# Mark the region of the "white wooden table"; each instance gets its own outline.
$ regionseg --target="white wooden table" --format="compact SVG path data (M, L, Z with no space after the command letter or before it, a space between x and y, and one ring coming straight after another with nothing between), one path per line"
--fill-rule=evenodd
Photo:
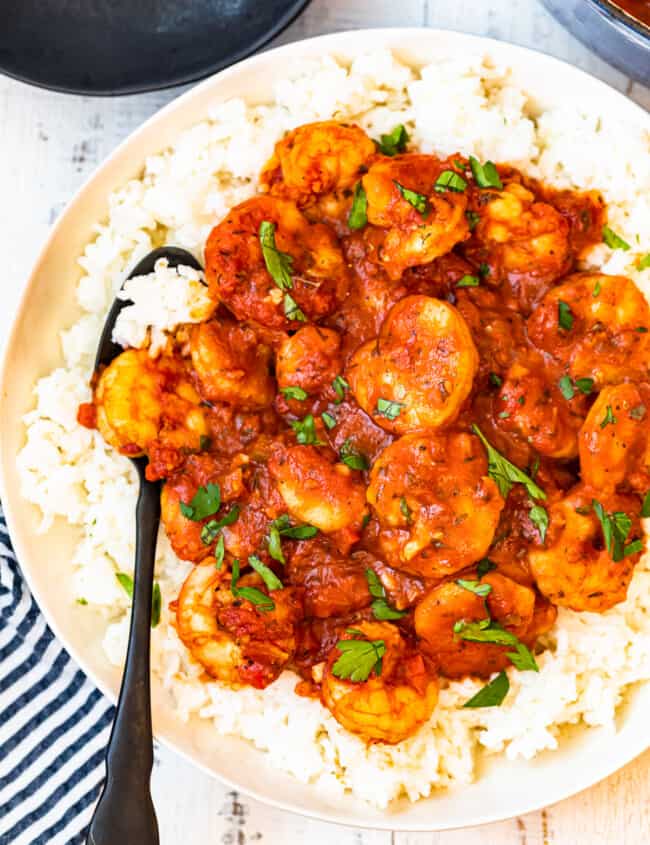
M206 845L292 845L309 841L310 845L327 845L335 838L337 845L596 845L643 845L650 842L650 751L609 780L550 809L508 822L443 834L405 834L337 828L272 809L229 791L170 752L158 752L152 784L158 811L163 845L198 843ZM17 299L39 245L70 195L121 139L184 89L111 99L69 96L43 91L0 76L0 254L4 263L1 279L0 343L4 337ZM488 35L535 48L568 60L611 84L650 109L650 92L602 62L561 29L535 0L313 0L307 11L278 39L277 43L344 29L379 26L434 26Z

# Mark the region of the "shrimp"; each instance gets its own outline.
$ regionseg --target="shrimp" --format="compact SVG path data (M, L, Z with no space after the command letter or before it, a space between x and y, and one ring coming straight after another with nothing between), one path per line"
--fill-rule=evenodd
M323 121L303 125L289 132L275 147L274 153L261 174L261 182L269 184L272 193L293 199L303 206L322 194L343 191L352 187L358 179L375 153L375 144L359 126L331 121Z
M648 393L630 382L603 388L590 410L579 435L579 447L581 475L585 483L596 489L612 492L626 479L637 492L644 493L650 488L650 430L648 426Z
M191 384L182 361L170 356L162 356L155 360L150 357L147 350L128 349L116 357L100 374L94 393L97 427L106 441L123 454L133 457L145 454L157 439L163 439L168 448L196 450L200 448L201 437L208 434L205 410L200 407L200 398Z
M437 680L421 655L408 644L395 626L384 622L362 622L354 626L354 633L343 633L341 641L353 639L381 645L384 650L380 662L376 663L367 680L357 682L336 676L336 662L342 654L338 646L333 649L323 669L321 685L322 702L343 727L368 741L395 744L413 735L431 715L437 702L438 690Z
M256 196L234 207L223 221L212 229L205 248L206 276L212 298L223 301L239 320L253 320L268 328L283 330L299 328L300 321L322 318L336 309L345 296L348 286L348 272L334 232L322 223L309 223L293 202L269 196ZM265 222L273 225L274 248L270 242L265 246L266 254L275 264L277 279L273 278L267 268L260 239L260 226Z
M450 304L427 296L413 295L400 300L388 313L377 339L366 343L354 354L347 368L346 375L356 400L378 425L396 434L404 434L412 431L437 429L453 422L470 392L478 366L478 354L466 323L457 310Z
M470 211L477 216L478 222L463 251L466 257L477 267L483 266L487 284L498 285L506 281L523 311L529 312L544 294L552 282L566 273L571 263L569 224L559 211L547 203L536 201L534 194L518 182L512 180L502 190L476 191L472 194L473 202Z
M568 277L564 282L547 293L540 305L528 319L528 334L533 343L566 369L572 378L591 377L598 387L627 380L639 381L648 380L650 356L650 308L642 293L629 278L596 273L578 273Z
M308 444L277 448L269 460L269 471L274 480L290 514L300 521L310 524L326 533L334 533L345 529L360 531L361 523L366 512L365 488L360 474L352 470L346 465L337 461L333 453Z
M217 318L192 327L190 331L190 353L201 396L210 402L225 401L244 410L257 410L272 404L275 393L275 384L269 370L272 353L270 347L263 343L252 329L227 318Z
M280 392L284 393L283 405L298 416L314 409L314 400L321 398L331 401L337 398L333 385L335 378L342 372L341 337L335 330L313 326L306 326L284 341L277 352L276 361L276 376Z
M204 530L206 523L219 518L216 511L198 522L185 517L181 510L181 502L188 506L200 487L207 488L208 484L218 485L222 504L234 501L245 493L244 480L244 472L248 461L245 455L238 455L234 459L217 457L208 453L188 456L183 466L171 474L162 489L161 498L161 519L167 535L175 553L183 560L198 561L212 553L216 538L206 534Z
M387 561L391 566L422 577L439 578L464 568L483 556L491 544L504 502L495 483L487 474L487 462L479 441L470 434L455 432L445 435L407 435L396 441L382 452L372 468L367 498L377 514L381 528L380 544Z
M530 569L540 591L556 605L579 611L603 612L625 599L629 583L642 550L626 553L625 548L641 537L639 518L640 505L637 498L629 495L605 493L579 484L563 499L548 508L549 526L545 544L531 548L528 557ZM624 536L617 553L619 531ZM598 512L601 507L605 525L599 519ZM605 533L613 532L608 544Z
M192 569L181 589L177 602L176 626L179 637L191 654L212 677L234 687L249 685L261 690L273 682L290 662L296 650L296 627L302 615L299 592L292 588L266 591L259 576L251 574L243 576L237 583L238 587L253 587L262 598L268 594L268 603L256 605L247 599L233 594L226 565L218 571L213 559L207 559Z
M528 645L532 645L536 636L543 632L535 622L541 619L541 614L535 615L536 602L548 607L548 602L536 595L534 590L496 572L491 572L480 579L480 585L488 585L489 591L486 597L479 596L456 581L444 581L426 594L416 607L414 621L420 647L438 667L441 674L450 678L458 678L468 675L487 677L509 665L508 652L513 652L513 645L503 646L485 642L475 642L464 639L453 627L458 623L471 623L490 619ZM544 615L544 625L550 628L554 619L554 613ZM475 581L478 575L473 571L462 576L468 581Z
M433 189L442 173L455 172L461 157L455 156L447 160L441 160L431 155L415 154L404 154L388 158L381 158L372 165L362 180L367 199L367 217L369 222L386 230L381 252L381 260L388 274L394 281L398 280L406 268L427 263L446 253L469 236L469 228L466 216L467 198L463 191L440 189Z

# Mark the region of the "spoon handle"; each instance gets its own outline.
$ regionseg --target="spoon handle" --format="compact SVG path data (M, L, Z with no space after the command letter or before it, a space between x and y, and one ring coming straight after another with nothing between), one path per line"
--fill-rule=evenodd
M160 516L160 487L144 479L144 459L134 460L141 478L136 513L136 548L133 597L127 657L115 718L106 756L106 780L89 827L87 845L159 845L158 827L150 790L150 777L153 761L153 748L150 697L150 633L156 541Z

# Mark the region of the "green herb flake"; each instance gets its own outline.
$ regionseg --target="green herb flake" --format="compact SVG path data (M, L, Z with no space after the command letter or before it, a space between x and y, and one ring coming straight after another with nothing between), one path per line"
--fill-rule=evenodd
M291 422L291 426L296 435L297 442L302 445L323 445L323 443L317 436L314 418L312 414L308 414L301 420Z
M290 320L304 322L308 321L305 315L291 295L285 292L283 299L283 308L285 316Z
M467 181L454 170L444 170L439 176L434 186L435 192L443 193L448 190L450 191L459 193L464 192L467 187Z
M480 560L477 565L477 574L479 579L491 571L495 570L498 566L493 561L486 557Z
M217 570L221 569L223 565L225 550L223 534L219 534L219 535L215 549L215 563Z
M545 508L540 505L534 505L529 512L529 517L539 532L542 544L546 543L545 542L549 522L549 518L548 513Z
M279 529L276 524L272 523L269 529L269 532L267 544L268 552L273 559L283 564L286 564L286 560L283 553L281 542L281 537Z
M472 642L484 643L508 646L516 646L519 641L515 635L501 627L501 626L489 619L485 619L477 622L465 622L465 620L459 620L453 625L453 630L461 639Z
M506 654L515 668L521 671L532 671L539 672L539 667L534 656L528 647L523 643L519 642L516 647L516 652L507 652Z
M296 386L288 386L286 387L280 388L280 392L288 399L303 401L307 399L309 395L303 388Z
M474 230L480 221L480 216L476 211L469 210L464 213L468 222L470 232Z
M426 196L415 191L408 189L393 179L395 185L400 193L403 199L407 202L417 211L423 216L427 216L429 209L429 204Z
M500 387L503 383L503 378L494 372L490 372L488 377L491 384L496 387Z
M473 424L471 429L480 439L486 449L488 461L488 473L495 482L502 496L506 497L516 482L523 485L530 497L537 499L546 499L546 494L532 479L498 452L487 440L477 425Z
M464 589L469 591L482 598L484 598L488 596L492 590L491 584L483 583L477 580L457 579L456 584Z
M506 419L510 417L510 413L507 411L503 411L498 414L498 418L501 419Z
M572 329L574 322L574 317L570 307L564 300L558 300L558 324L561 329L568 331Z
M275 609L275 604L272 599L260 590L254 587L239 587L238 583L240 575L240 567L239 560L235 559L232 564L231 579L231 593L236 598L241 598L247 600L262 612L271 611Z
M477 276L466 274L456 283L456 288L475 287L480 286L480 280Z
M129 598L133 598L134 583L132 577L126 573L120 572L116 572L116 577L118 581L122 587Z
M350 639L337 641L336 646L341 653L340 657L333 663L332 672L336 677L354 682L365 682L373 670L379 677L382 669L382 659L386 651L385 642L381 640L362 640Z
M234 504L226 515L219 520L210 520L202 527L200 536L202 541L205 545L210 545L215 539L222 528L232 524L239 518L240 508L239 504Z
M292 256L277 249L275 239L276 224L265 220L260 223L259 238L265 265L275 284L283 291L291 289L293 285L292 280L293 260Z
M388 603L385 590L378 576L371 568L367 568L365 571L369 591L374 600L371 605L374 618L380 621L390 621L399 619L406 615L407 611L400 611L395 609Z
M269 567L263 563L259 557L255 555L251 555L248 559L250 565L262 578L268 590L276 590L283 589L283 583Z
M405 497L402 496L400 499L400 511L408 523L410 523L412 516L412 512Z
M479 708L497 706L501 705L507 694L510 687L508 678L505 671L501 671L495 678L478 691L475 695L462 705L465 708Z
M625 542L631 529L632 521L630 517L621 511L607 513L601 503L594 499L592 503L592 507L601 525L606 548L610 556L614 562L620 562L625 556Z
M484 278L490 275L491 269L490 271L490 267L487 263L483 262L479 266L478 271L480 276Z
M332 386L337 396L336 404L340 404L343 400L345 396L345 392L349 389L349 384L346 380L342 375L337 375L333 381Z
M602 229L602 238L604 243L613 250L619 250L627 251L630 249L630 245L622 238L617 234L608 226L604 225Z
M563 397L567 400L573 399L575 394L572 379L567 375L563 375L558 382L558 386Z
M153 586L152 601L151 628L156 628L160 622L162 605L162 599L160 587L157 581Z
M183 502L179 502L181 514L186 518L193 521L201 521L207 517L216 513L219 509L221 505L221 493L219 484L213 483L209 483L205 486L200 486L191 500L189 504Z
M367 214L367 198L365 190L361 181L358 181L355 187L352 205L348 218L348 227L353 230L358 230L364 227L368 223Z
M339 454L342 462L353 470L367 470L369 467L369 463L365 455L357 451L352 445L350 439L346 439L342 445Z
M404 403L388 400L380 397L377 402L376 413L377 414L390 420L394 420L399 416L404 405Z
M82 597L80 597L76 599L76 603L82 606L84 606L88 605L88 600Z
M503 188L503 184L500 178L496 167L493 162L489 161L482 165L474 156L470 156L469 160L472 173L477 185L481 188L495 188L499 190Z
M379 152L387 156L391 157L399 153L403 153L410 138L408 133L403 124L398 124L391 132L380 136L380 141L376 142Z
M619 420L614 416L611 405L607 405L605 415L603 419L600 423L600 428L603 429L610 424L616 424Z
M574 384L583 394L588 395L593 391L594 385L594 379L589 377L583 377L575 379Z
M646 269L650 269L650 251L640 258L637 263L637 270L641 271Z
M592 297L596 298L600 295L601 289L601 285L600 281L597 281L593 289L592 293Z
M642 540L638 539L624 547L623 553L623 557L627 557L633 554L635 554L643 551L644 547Z
M199 444L199 448L201 452L209 450L212 444L211 437L204 435L200 435Z
M645 495L642 504L640 515L643 518L650 518L650 489Z
M335 417L328 412L323 412L321 415L321 419L328 430L332 429L336 426L337 422Z

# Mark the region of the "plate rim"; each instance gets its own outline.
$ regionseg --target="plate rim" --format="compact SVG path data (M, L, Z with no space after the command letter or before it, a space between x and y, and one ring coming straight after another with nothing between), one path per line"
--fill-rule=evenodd
M305 45L322 47L322 53L347 52L337 44L351 39L378 38L377 42L356 50L349 48L348 53L384 48L396 50L412 36L422 38L424 33L430 34L433 40L442 37L457 39L484 51L505 49L510 55L535 56L582 79L584 84L607 90L650 127L650 114L610 85L563 60L543 52L502 40L452 30L412 27L379 27L347 30L298 40L249 57L210 76L164 106L133 130L92 172L70 198L38 250L16 308L0 361L0 396L5 394L10 366L9 353L28 303L30 290L70 211L104 170L154 124L176 111L182 112L186 104L214 87L217 97L220 80L285 53L301 53ZM64 636L44 594L34 584L28 567L24 568L20 561L29 559L22 538L14 529L14 511L23 500L19 490L9 493L4 473L4 462L0 452L0 496L12 544L21 570L36 601L48 624L63 647L86 675L114 705L118 694L89 668L80 650ZM582 781L568 789L564 786L542 799L533 798L507 813L489 810L468 822L472 827L506 820L547 807L578 794L610 776L643 753L650 745L650 735L645 744L641 742L613 759L608 765L590 772ZM324 822L366 829L369 823L330 809L326 813L273 797L216 772L171 740L159 734L155 739L207 774L250 797L272 807ZM371 813L382 813L382 820L372 819L372 829L411 832L431 832L461 829L467 826L434 818L430 822L402 821L402 815L391 815L390 807L382 811L360 800L360 806L368 806ZM5 423L0 418L0 447ZM424 796L419 802L430 800Z

